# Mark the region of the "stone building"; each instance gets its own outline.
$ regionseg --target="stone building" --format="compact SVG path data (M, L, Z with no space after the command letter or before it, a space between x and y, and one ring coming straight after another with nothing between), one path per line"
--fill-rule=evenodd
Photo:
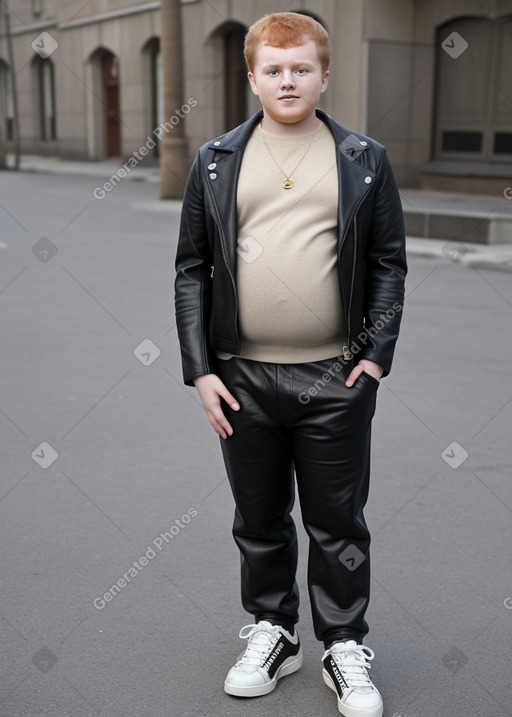
M387 146L400 186L487 193L496 191L512 173L512 0L296 0L284 5L267 0L182 0L185 76L184 105L171 117L162 116L162 72L159 47L159 0L10 0L10 20L18 96L22 152L96 161L108 157L128 158L145 144L149 149L144 162L158 162L159 136L184 117L190 158L199 144L247 119L259 106L246 81L242 50L243 36L248 26L264 13L285 9L308 13L320 21L331 34L333 45L330 86L320 106L348 127L371 135ZM8 149L12 147L13 109L5 17L0 18L0 110Z

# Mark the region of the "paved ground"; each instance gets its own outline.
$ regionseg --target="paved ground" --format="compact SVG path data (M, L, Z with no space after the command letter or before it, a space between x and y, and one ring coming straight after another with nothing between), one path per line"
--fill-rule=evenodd
M438 216L455 216L468 220L476 220L476 224L464 223L464 241L453 241L449 238L454 227L448 228L447 239L436 239L416 237L409 237L409 254L433 257L444 256L463 265L502 270L512 271L512 230L508 231L502 222L512 217L512 187L506 185L511 183L505 179L502 196L486 197L402 189L401 194L404 211L410 214L435 215L436 236L439 234ZM103 189L103 184L119 171L118 160L92 161L82 161L62 160L57 157L33 155L22 155L19 168L26 173L90 178L95 184L98 194L108 194ZM502 224L498 233L506 242L492 245L471 242L472 232L478 232L481 224L492 218L501 220ZM123 182L140 182L159 183L160 175L159 167L142 164L126 173ZM14 166L14 155L8 155L8 166ZM160 202L155 201L153 207L161 211Z
M0 380L0 430L2 437L2 468L0 480L0 589L0 715L7 717L258 717L322 717L337 714L334 696L320 679L321 646L314 640L305 585L305 540L302 532L299 578L303 599L300 628L306 660L302 671L281 681L273 695L250 702L227 697L222 690L224 675L243 646L236 634L248 620L239 605L238 558L230 533L232 503L216 442L193 392L181 385L171 286L179 203L170 203L156 211L157 185L124 181L102 201L93 198L96 178L0 173L0 329L3 347ZM393 372L381 385L374 428L373 481L367 516L372 532L373 587L367 643L377 652L372 675L384 695L386 717L504 717L512 714L510 655L512 645L511 516L512 507L511 468L512 387L510 361L512 342L512 285L510 273L463 265L454 253L439 251L436 257L411 256L406 314Z

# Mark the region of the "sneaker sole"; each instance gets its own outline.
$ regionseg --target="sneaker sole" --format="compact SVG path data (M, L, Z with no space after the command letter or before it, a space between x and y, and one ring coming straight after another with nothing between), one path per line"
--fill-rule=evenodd
M382 717L383 713L383 707L382 698L380 705L376 708L372 710L361 710L348 706L342 702L338 695L336 688L332 679L327 671L323 668L322 673L324 683L336 693L338 710L345 717Z
M277 670L273 678L269 682L262 685L252 686L246 687L238 685L232 685L226 682L224 684L224 691L228 694L240 697L254 697L266 695L273 691L277 685L277 682L280 678L293 673L300 669L302 665L302 650L300 649L298 654L289 658Z

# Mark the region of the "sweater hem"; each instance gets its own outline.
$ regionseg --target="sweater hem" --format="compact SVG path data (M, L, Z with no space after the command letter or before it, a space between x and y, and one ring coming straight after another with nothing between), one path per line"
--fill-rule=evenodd
M332 358L342 356L344 352L344 348L348 347L348 343L347 339L339 339L320 346L302 347L283 347L252 345L242 342L241 351L239 355L218 351L216 353L217 358L221 360L229 360L234 357L266 363L282 363L286 364L307 363L326 360Z

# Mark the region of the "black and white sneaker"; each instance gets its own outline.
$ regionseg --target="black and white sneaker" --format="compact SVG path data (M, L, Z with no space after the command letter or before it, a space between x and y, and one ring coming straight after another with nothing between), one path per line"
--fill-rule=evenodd
M282 627L272 625L266 621L262 621L256 624L248 625L242 628L239 635L243 639L248 639L248 644L245 651L228 673L224 685L225 692L231 695L242 697L253 697L265 695L274 690L279 679L298 670L302 664L302 653L297 631L292 635Z
M383 711L383 702L380 694L371 681L367 670L371 667L369 663L374 657L373 651L353 640L335 643L325 653L322 659L323 663L323 680L337 695L337 703L339 712L346 717L382 717Z

